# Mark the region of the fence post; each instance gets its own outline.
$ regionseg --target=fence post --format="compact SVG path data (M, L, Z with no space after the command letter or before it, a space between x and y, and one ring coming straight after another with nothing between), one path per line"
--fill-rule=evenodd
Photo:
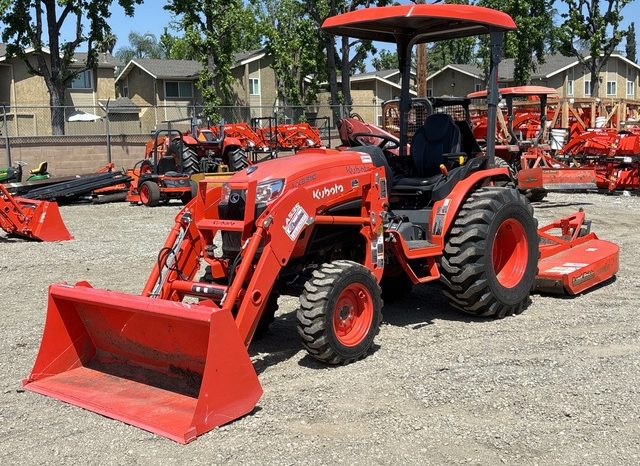
M106 106L105 129L107 156L107 160L109 164L112 163L111 141L110 136L110 115L109 111L110 97L107 101Z
M7 167L10 167L12 163L11 156L11 152L9 134L9 129L7 119L7 110L5 105L2 105L3 113L3 124L5 141L6 159L7 163Z

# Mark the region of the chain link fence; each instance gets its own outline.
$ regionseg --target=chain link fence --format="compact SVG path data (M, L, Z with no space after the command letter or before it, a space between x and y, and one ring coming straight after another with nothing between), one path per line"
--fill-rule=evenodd
M230 123L245 123L249 125L266 126L276 124L307 122L319 128L323 140L327 146L337 145L337 117L348 113L345 108L325 105L314 105L302 107L246 106L221 106L215 110L221 119L214 121L203 116L204 108L197 106L126 106L113 104L102 105L53 107L47 106L0 106L0 150L6 152L6 164L11 162L11 144L46 145L53 141L59 142L67 140L79 144L86 140L87 144L105 144L109 153L113 139L141 140L148 138L155 130L171 128L185 132L190 130L194 124L201 128L218 125L221 120ZM377 105L353 105L349 113L357 113L367 122L382 124L382 108Z

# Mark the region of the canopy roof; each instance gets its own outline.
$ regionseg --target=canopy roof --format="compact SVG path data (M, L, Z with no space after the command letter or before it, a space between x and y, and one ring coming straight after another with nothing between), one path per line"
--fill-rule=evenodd
M502 96L523 96L556 95L557 93L556 89L542 86L517 86L515 87L502 88L498 90ZM487 90L483 90L471 93L467 97L471 99L478 98L484 98L487 94Z
M327 18L321 28L329 33L363 39L395 43L402 37L419 43L486 34L493 31L504 31L517 29L513 19L505 13L492 9L470 5L444 4L416 4L361 9Z

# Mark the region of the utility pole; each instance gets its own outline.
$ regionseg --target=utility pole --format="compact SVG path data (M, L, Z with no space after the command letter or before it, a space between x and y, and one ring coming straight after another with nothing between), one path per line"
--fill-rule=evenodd
M416 50L416 66L417 88L417 97L427 97L427 48L425 42L417 45ZM415 4L424 4L426 0L415 0Z

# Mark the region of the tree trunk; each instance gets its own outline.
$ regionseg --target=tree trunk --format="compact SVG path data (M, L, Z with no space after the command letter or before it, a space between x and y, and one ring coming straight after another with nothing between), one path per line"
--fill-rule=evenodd
M591 97L598 97L599 93L600 82L599 80L598 71L594 64L590 71L591 77Z
M349 37L343 35L341 38L342 43L341 50L341 87L345 109L347 116L352 112L352 102L350 84L350 75L351 69L349 57Z
M55 136L65 134L65 111L64 107L65 93L65 86L57 83L54 83L49 90L50 92L51 120L52 134Z
M330 104L332 107L332 111L335 125L342 117L340 110L339 112L338 103L338 91L336 67L336 62L335 57L336 53L334 40L332 36L325 35L327 38L326 44L327 56L327 63L330 94Z

